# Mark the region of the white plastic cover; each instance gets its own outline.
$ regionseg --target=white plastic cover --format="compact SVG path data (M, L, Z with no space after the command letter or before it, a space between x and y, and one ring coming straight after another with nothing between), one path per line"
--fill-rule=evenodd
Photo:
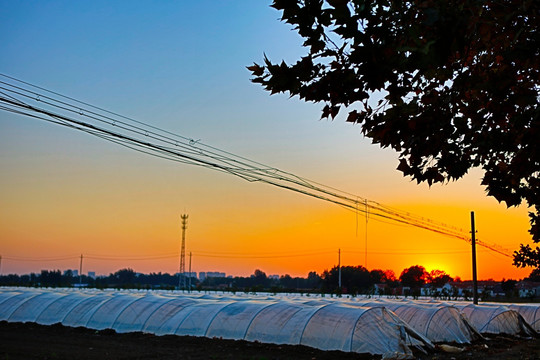
M83 326L94 329L113 329L118 332L142 331L158 335L171 334L213 337L295 345L300 344L324 350L336 350L364 353L379 354L385 357L412 357L411 347L432 347L432 342L445 342L468 343L480 332L531 335L536 333L526 320L536 327L540 326L540 304L534 304L501 306L497 304L476 306L462 302L413 301L409 300L304 297L296 295L289 296L281 295L275 296L198 294L152 291L124 291L73 289L0 288L0 320L15 322L34 322L47 325L58 323L68 326Z
M246 297L194 296L183 294L172 295L148 292L120 292L59 289L54 290L38 289L0 289L0 319L15 322L35 322L48 325L58 322L68 326L84 326L94 329L113 329L119 332L142 331L158 334L171 334L214 337L284 344L301 344L324 350L337 350L405 358L412 358L411 346L433 347L430 341L412 329L391 312L381 307L375 308L360 307L326 300L315 300L307 304L299 300L291 301L274 297Z
M67 311L62 321L61 322L63 325L75 327L81 326L85 327L93 314L100 305L111 298L111 294L96 294L92 296L84 296L83 294L79 294L75 293L73 299L77 299L78 297L82 297L82 300L77 302L75 306L71 307L71 310ZM77 300L72 300L75 302Z
M392 311L414 329L432 341L437 343L446 342L453 342L463 344L467 344L482 336L478 332L461 312L455 306L444 305L440 303L427 303L404 301L394 302L386 301L384 302L368 303L372 306L383 306Z
M507 307L518 312L525 320L529 325L538 332L540 332L540 304L512 304Z
M518 312L510 309L506 306L500 305L479 305L469 304L467 305L458 305L469 320L481 333L498 334L520 335L530 336L536 334L535 330L530 326Z

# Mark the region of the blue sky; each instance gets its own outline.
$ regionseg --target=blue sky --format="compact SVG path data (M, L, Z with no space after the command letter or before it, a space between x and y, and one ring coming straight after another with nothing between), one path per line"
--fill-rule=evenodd
M294 61L303 54L302 40L288 25L279 22L280 13L269 7L270 2L248 0L155 2L145 1L0 1L0 72L191 138L373 200L467 227L470 209L479 211L478 217L501 224L516 237L509 238L505 232L490 225L486 238L514 250L520 242L528 242L526 209L508 210L487 197L479 185L481 173L475 171L460 182L442 186L415 185L396 171L397 154L370 144L360 133L360 129L339 118L333 121L319 120L323 104L307 104L280 94L271 96L251 81L247 66L262 61L264 54L274 61ZM153 252L152 241L177 252L179 212L190 212L190 236L201 244L193 250L212 247L218 251L263 251L250 244L273 233L286 239L265 245L273 249L286 246L292 249L340 247L363 250L363 240L358 238L355 218L338 207L260 184L251 184L226 175L152 158L71 130L0 112L0 199L5 205L0 212L0 254L22 257L37 248L46 248L50 255L90 252L101 254L120 253L132 248L134 254ZM395 227L376 229L370 229L374 251L384 252L388 248L423 250L429 243L461 252L464 245ZM306 274L310 270L321 271L334 265L334 256L304 264L248 262L241 266L225 261L199 262L200 271L222 270L246 274L258 266L270 273ZM425 260L418 258L379 258L372 266L401 269ZM449 266L461 260L440 258L433 260L467 278L467 265ZM40 264L2 262L5 271L39 270ZM140 265L142 270L174 271L174 260L162 269L160 264ZM504 260L507 273L516 273L507 260L486 253L486 263ZM126 264L104 264L102 272L113 271ZM377 243L377 237L401 240L387 245ZM97 243L114 233L107 249ZM494 265L483 277L499 277ZM152 237L155 232L161 234L148 244L141 234ZM362 262L351 256L352 265Z

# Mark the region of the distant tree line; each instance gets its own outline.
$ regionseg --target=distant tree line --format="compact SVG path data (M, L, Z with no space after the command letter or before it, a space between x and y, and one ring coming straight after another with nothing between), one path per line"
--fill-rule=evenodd
M356 295L361 294L384 295L403 294L415 296L420 294L420 289L427 286L433 289L440 288L450 282L462 282L459 277L454 278L442 270L434 270L428 273L423 266L415 265L403 270L398 278L392 270L369 270L362 266L350 266L334 267L330 270L326 270L320 275L315 272L310 272L306 278L283 275L278 278L269 277L261 270L257 269L250 277L207 277L203 282L195 278L186 279L185 284L191 283L192 290L219 290L235 292L239 291L248 292L299 292L308 293L345 294ZM136 273L132 268L125 268L105 276L100 276L93 278L84 275L75 277L70 270L63 273L59 270L44 270L39 274L17 275L13 274L0 276L0 286L59 287L71 287L82 286L94 288L101 288L176 289L184 284L184 279L167 273L154 273L146 274ZM515 295L517 281L509 279L501 282L502 288L507 295ZM525 280L540 282L540 272L535 269Z
M0 276L0 286L19 286L42 287L71 287L82 286L96 288L165 288L174 289L179 283L178 276L165 273L154 273L146 274L136 273L133 269L127 268L118 271L107 276L99 276L95 278L89 277L85 275L79 276L74 276L71 270L67 270L64 274L59 270L42 270L40 274L32 273L28 275L18 275L12 274Z

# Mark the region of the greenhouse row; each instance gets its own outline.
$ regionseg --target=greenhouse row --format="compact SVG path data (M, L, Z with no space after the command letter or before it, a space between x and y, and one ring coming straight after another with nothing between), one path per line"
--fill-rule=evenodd
M59 324L74 327L85 327L98 330L112 329L118 332L143 332L159 335L173 334L253 341L278 344L304 345L324 350L338 350L350 352L378 354L384 357L412 357L413 348L430 349L437 343L467 344L494 334L530 337L537 336L540 329L540 304L493 304L474 305L466 302L446 302L399 299L333 298L275 295L232 295L147 291L115 291L60 289L2 288L0 292L0 321L17 322L33 322L44 325Z

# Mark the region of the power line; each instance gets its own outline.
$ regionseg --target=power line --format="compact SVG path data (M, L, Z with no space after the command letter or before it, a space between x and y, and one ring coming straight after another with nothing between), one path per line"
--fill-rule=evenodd
M370 254L375 255L395 255L399 256L408 255L439 255L462 254L468 254L471 252L467 250L460 251L456 250L457 251L422 251L418 252L404 251L370 251ZM363 254L365 252L359 251L347 251L347 253L359 254Z
M305 191L280 184L278 181L287 182L334 197L355 204L360 201L367 203L367 199L357 198L352 200L347 198L348 193L342 192L334 188L325 186L259 163L240 157L241 162L216 153L211 153L209 158L223 162L227 165L232 165L236 167L218 166L222 164L209 163L200 159L187 158L187 162L198 161L200 165L212 167L229 172L251 181L264 181L279 186L306 193ZM17 101L15 105L53 117L54 123L67 125L76 129L90 131L94 135L99 135L108 140L112 140L111 136L117 140L145 147L149 147L161 155L166 154L169 158L174 155L179 156L186 155L173 151L169 148L154 146L145 142L135 141L122 135L81 122L40 109L31 107L21 101ZM34 98L38 102L44 103L44 99L49 99L45 103L81 116L88 116L92 114L90 118L118 127L115 120L108 117L99 120L96 113L74 107L63 101L57 101L48 96L16 86L17 90L12 92L30 99ZM160 139L159 135L147 131L138 126L131 130L138 135L150 136L156 140ZM189 155L208 155L199 150L194 151L190 150ZM259 165L256 167L250 166L242 167L244 160ZM189 139L189 146L192 147L204 144ZM373 202L372 208L385 210L377 203ZM128 124L121 121L123 130L130 130ZM307 195L323 198L322 196L311 193ZM171 138L165 138L165 143L170 142ZM222 152L226 155L233 155L227 152ZM384 218L385 214L376 214ZM397 222L401 219L392 218ZM56 102L62 105L56 105L52 102ZM182 140L188 138L179 136ZM266 180L260 176L269 177ZM356 205L354 210L359 211ZM351 207L349 203L344 206ZM175 141L176 146L180 144ZM333 199L324 199L329 201Z
M336 204L347 209L379 221L388 221L422 229L465 241L470 242L469 234L463 230L434 220L409 213L319 183L205 144L200 141L173 133L60 94L0 73L8 81L0 81L0 110L38 119L75 129L150 155L187 164L200 166L231 174L251 182L262 182ZM480 242L478 244L506 256L512 256L495 246Z
M273 258L271 259L280 258L285 258L304 257L320 255L326 255L335 252L333 251L323 251L319 252L312 252L297 254L268 255L235 255L210 254L201 253L193 252L194 255L198 257L222 258L243 259L266 259Z
M199 257L243 259L283 258L302 257L335 254L335 249L317 249L310 251L286 252L270 252L258 253L236 252L212 252L201 250L197 250L191 251L193 255ZM130 256L87 254L82 254L85 259L104 261L148 261L168 259L177 259L180 253L169 253L167 254L161 254L134 256ZM469 253L469 251L455 250L450 251L372 251L371 254L380 255L440 255ZM28 261L42 262L73 260L80 259L81 255L72 255L68 256L31 257L11 256L2 256L2 260L19 261L23 262ZM341 252L349 254L354 254L363 253L363 251L348 249L344 248Z
M200 257L227 258L259 259L264 258L280 258L301 257L328 254L334 252L327 250L314 250L316 251L292 253L282 253L278 254L274 253L241 253L219 252L192 251L192 255ZM98 255L84 255L84 259L88 259L102 261L149 261L167 259L177 259L180 253L172 253L170 254L147 255L139 256ZM81 255L75 256L41 257L21 257L3 256L1 259L15 261L34 261L38 262L43 261L59 261L80 259Z
M49 257L43 257L39 258L33 257L27 257L7 256L3 256L2 259L5 260L15 261L26 262L54 262L61 261L78 259L80 257L78 256L71 256Z

